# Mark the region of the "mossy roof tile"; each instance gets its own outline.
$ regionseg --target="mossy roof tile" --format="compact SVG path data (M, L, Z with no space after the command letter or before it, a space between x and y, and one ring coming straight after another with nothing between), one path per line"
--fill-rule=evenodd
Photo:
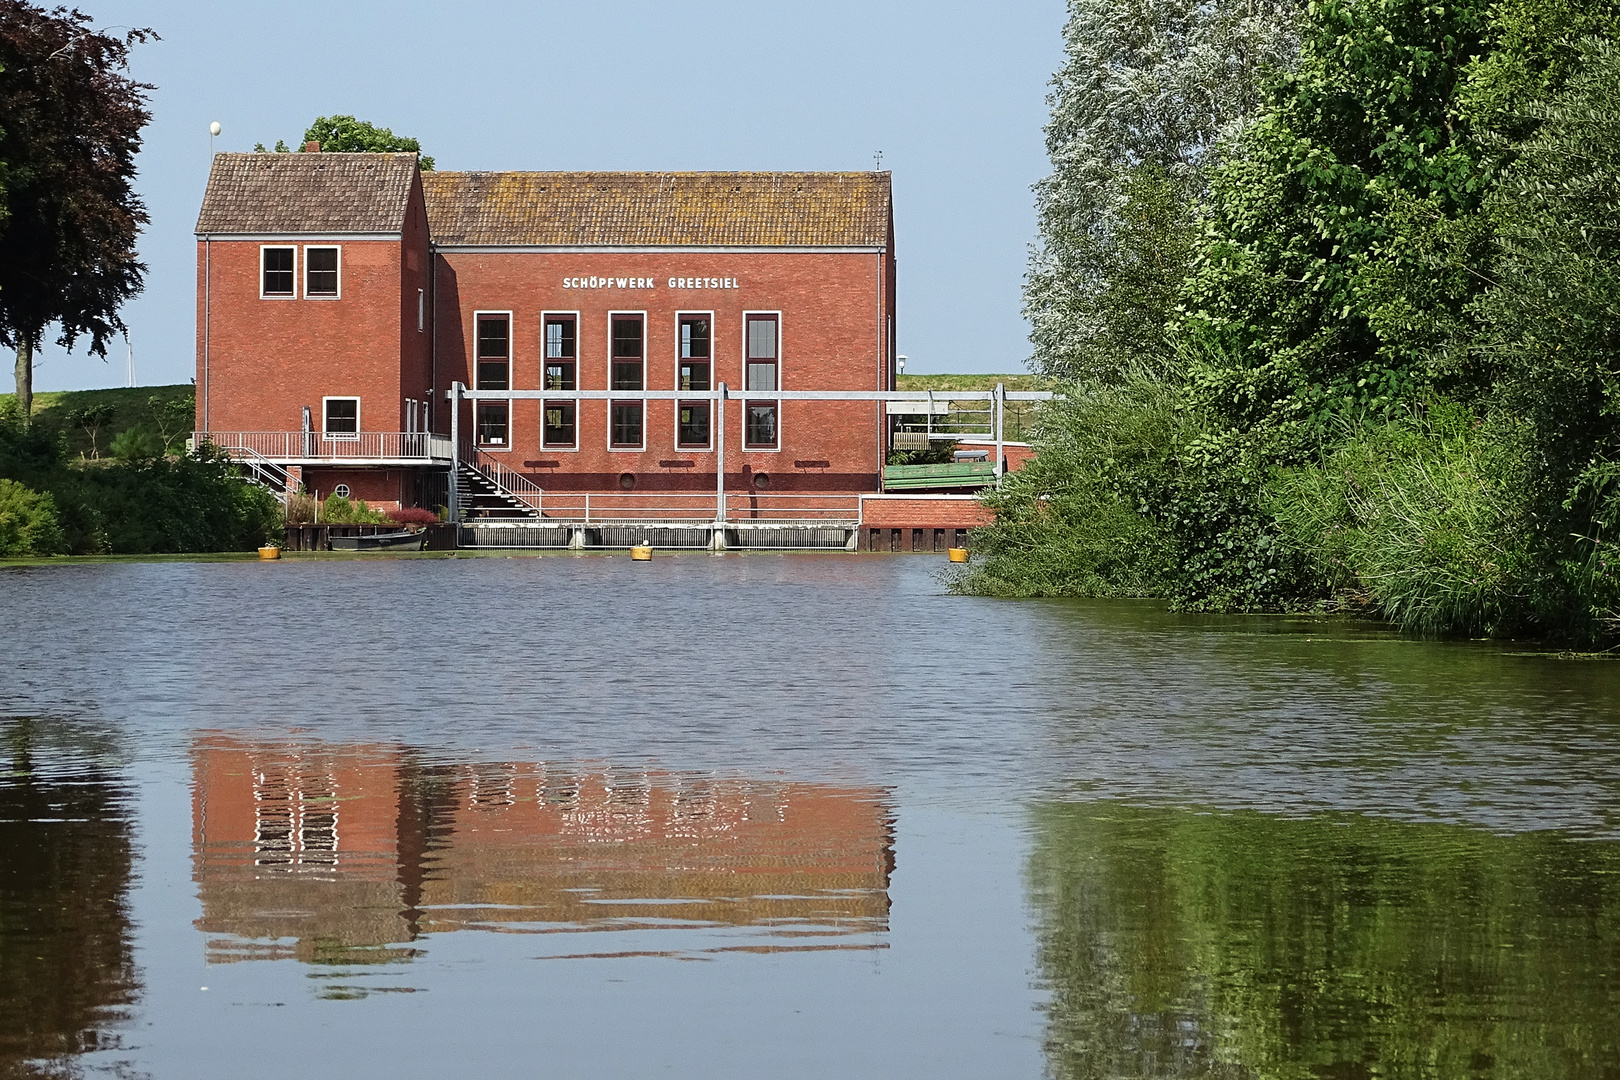
M397 233L402 230L416 166L415 153L216 153L196 228L198 234L268 234Z
M456 246L562 246L887 247L890 212L890 174L866 172L707 172L437 172L422 175L431 230L435 243Z

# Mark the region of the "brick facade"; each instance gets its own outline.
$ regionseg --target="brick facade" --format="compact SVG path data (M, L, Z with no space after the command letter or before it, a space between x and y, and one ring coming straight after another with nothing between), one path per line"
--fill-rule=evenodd
M303 431L306 410L318 444L328 397L358 397L360 433L451 432L448 390L454 382L477 388L475 312L510 312L511 390L540 390L543 316L549 312L577 315L577 390L608 390L610 312L644 315L645 390L676 389L678 319L682 313L707 313L712 325L712 385L724 381L736 398L724 404L726 484L731 489L854 494L880 490L888 421L877 401L782 401L775 450L744 448L744 322L747 312L778 316L778 389L874 391L894 388L895 262L888 174L735 174L435 173L426 186L412 154L217 154L198 224L198 431L207 433ZM642 447L609 448L609 402L579 401L575 447L543 446L541 401L516 400L503 444L478 448L549 492L713 492L720 420L711 413L709 447L677 446L675 401L645 402ZM340 467L305 461L304 485L328 493L337 482L381 505L431 500L435 488L421 476L402 478L400 462ZM289 298L262 296L265 247L295 249L297 287ZM340 249L340 296L305 296L310 247ZM474 405L462 402L456 426L469 445L478 429Z
M712 383L724 382L742 400L744 313L779 314L779 386L785 390L873 390L889 388L888 314L892 273L883 254L821 253L507 253L455 252L438 254L436 321L439 381L474 385L475 311L512 312L513 387L528 389L541 386L542 320L545 313L577 313L578 389L609 390L609 313L645 315L645 387L650 390L677 389L677 324L681 314L703 314L712 318ZM708 450L677 446L675 401L649 401L646 408L643 450L610 449L607 401L580 402L575 450L542 447L540 401L513 402L510 447L497 451L548 490L619 490L622 475L631 474L636 490L714 491L718 430L712 431ZM743 403L737 399L726 404L726 471L740 482L763 472L772 491L876 492L886 449L886 425L879 402L782 402L779 450L751 451L743 447ZM736 288L670 288L670 280L735 281ZM572 288L563 283L593 279L614 281L613 287ZM652 282L651 288L616 287L619 280Z

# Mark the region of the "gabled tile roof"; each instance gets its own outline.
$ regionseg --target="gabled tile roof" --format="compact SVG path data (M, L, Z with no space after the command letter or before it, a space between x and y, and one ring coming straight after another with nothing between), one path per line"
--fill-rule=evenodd
M435 244L475 246L584 246L886 247L888 243L891 190L888 172L434 172L422 174L431 231Z
M403 228L416 165L415 153L216 153L196 229L197 234L400 233Z

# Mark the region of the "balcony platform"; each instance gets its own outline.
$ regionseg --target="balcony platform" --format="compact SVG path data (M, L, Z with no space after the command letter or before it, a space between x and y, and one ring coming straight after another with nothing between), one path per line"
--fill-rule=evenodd
M262 460L281 466L352 466L356 467L419 466L448 467L453 459L451 439L447 436L420 432L362 432L352 436L328 436L318 432L232 432L210 431L194 433L193 444L209 443L229 456Z

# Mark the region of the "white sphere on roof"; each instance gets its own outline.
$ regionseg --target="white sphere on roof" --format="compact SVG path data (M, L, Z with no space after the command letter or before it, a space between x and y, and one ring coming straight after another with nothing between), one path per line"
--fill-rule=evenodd
M221 124L217 121L211 123L209 129L211 135L216 136L220 135L222 130Z

